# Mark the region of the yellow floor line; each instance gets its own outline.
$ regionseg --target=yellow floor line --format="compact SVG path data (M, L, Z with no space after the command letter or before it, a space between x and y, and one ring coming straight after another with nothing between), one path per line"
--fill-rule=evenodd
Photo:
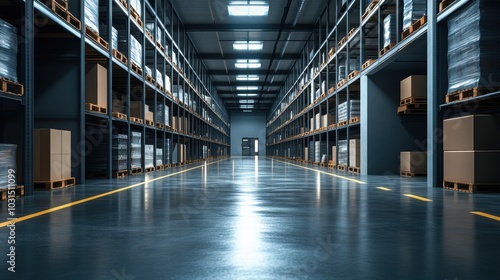
M47 214L54 212L77 205L91 201L120 192L153 182L184 173L223 161L228 159L221 160L198 166L159 177L141 182L128 186L124 187L97 195L58 206L45 210L24 216L18 218L14 220L8 220L10 221L0 223L0 228L7 226L13 222L18 223L24 221Z
M404 194L404 196L405 196L419 200L427 202L430 202L433 201L427 198L415 195L409 194Z
M384 187L375 187L378 189L386 191L390 191L393 190L385 187Z
M286 162L274 159L272 159L279 162L290 165L305 169L318 172L324 174L328 175L342 179L354 182L360 184L366 184L366 182L365 182L347 177L342 176L327 172L315 169L302 166Z
M493 215L482 212L473 211L469 213L477 215L492 219L498 221L500 221L500 217L498 216Z

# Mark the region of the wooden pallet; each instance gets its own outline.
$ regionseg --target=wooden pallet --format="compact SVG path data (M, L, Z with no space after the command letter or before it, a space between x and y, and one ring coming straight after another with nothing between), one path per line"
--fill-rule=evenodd
M359 71L357 70L352 71L350 74L349 72L348 79L349 80L350 80L357 76L359 73Z
M451 102L463 100L475 97L493 92L499 90L500 88L490 88L480 87L477 87L473 88L467 89L456 91L457 92L448 93L446 96L446 103L451 103Z
M130 121L133 122L140 124L144 124L144 123L143 119L134 117L130 117Z
M97 112L95 113L106 114L107 112L107 108L97 106L97 105L90 103L85 103L85 107L86 111Z
M140 66L139 66L134 62L132 61L130 65L131 69L135 72L140 76L142 77L143 76L143 72Z
M337 88L339 88L346 84L347 83L347 79L343 79L337 83Z
M328 126L328 129L335 129L337 126L337 124L332 124Z
M155 167L146 167L145 170L146 173L156 171Z
M147 74L146 76L146 80L153 85L154 85L156 84L154 78L151 76Z
M163 130L165 126L164 124L160 122L156 122L156 126L158 129L162 129Z
M14 198L20 197L25 195L24 186L22 185L18 185L20 186L15 186L13 189L12 186L9 190L9 188L4 188L0 189L0 200L6 200L13 197L9 197L9 192L13 190L14 190L14 194Z
M133 175L141 174L143 173L143 169L141 168L131 168L130 172L132 176Z
M461 182L449 181L444 180L443 183L443 188L447 189L451 189L457 191L461 191L469 193L488 192L496 192L500 191L500 184L481 184L465 183Z
M171 168L171 164L165 164L164 167L165 169L170 168Z
M127 65L128 60L127 57L125 57L122 53L115 49L114 48L112 52L114 57L118 60L122 62L123 64Z
M41 189L48 190L59 189L74 186L75 184L75 179L73 176L72 178L50 181L38 181L34 182L34 188L37 189Z
M155 168L156 171L164 170L165 168L165 166L163 165L157 165Z
M439 12L441 12L445 9L452 3L455 1L453 0L444 0L440 2L439 7Z
M161 45L161 43L157 41L156 44L160 51L163 53L165 52L165 48Z
M348 33L347 39L348 38L349 38L358 30L356 28L352 28Z
M127 121L126 120L128 119L127 115L119 112L112 112L112 116L119 119Z
M24 86L16 82L11 81L7 79L3 78L0 77L0 91L10 94L19 96L23 96L24 94Z
M408 104L399 106L397 112L399 114L426 114L427 112L427 104L417 103L415 104Z
M339 50L343 45L344 44L345 44L347 40L347 37L345 36L338 42L337 47Z
M74 16L67 10L67 5L66 7L62 6L57 2L56 1L52 1L51 5L51 9L55 12L54 13L60 17L73 27L78 30L81 30L81 21L79 20Z
M124 178L128 175L128 171L126 170L117 170L112 173L113 178L117 178L119 179Z
M331 94L335 92L336 88L334 85L333 87L332 87L328 90L328 94Z
M66 0L46 0L42 1L49 7L52 7L52 3L55 2L62 8L66 10L68 10L68 1Z
M128 8L127 1L125 0L118 0L121 5L127 10Z
M362 20L364 20L373 10L378 3L378 0L373 0L368 6L362 16Z
M357 116L349 119L349 124L353 124L361 122L360 121L360 116Z
M155 41L153 36L150 32L149 30L145 30L146 35L150 40L150 41L154 44Z
M333 55L334 55L336 50L335 47L333 47L329 50L328 55L329 58L333 57Z
M159 91L160 89L160 92L165 92L165 90L163 86L158 83L156 83L156 86Z
M421 27L427 22L427 18L428 17L424 16L423 17L414 22L410 27L402 32L401 36L401 40L403 40L419 29Z
M355 167L349 166L348 168L348 172L355 173L360 173L360 167Z
M87 36L93 40L103 48L107 50L109 50L109 43L100 36L99 35L99 34L88 26L85 26L85 32Z
M362 66L362 70L364 70L374 63L376 61L373 59L368 59L368 60L364 62Z
M427 98L425 97L410 97L400 100L400 105L415 104L426 104L427 102Z
M339 127L344 126L348 124L348 121L346 120L344 121L342 121L337 123L337 127Z
M336 169L336 165L331 159L328 163L328 167L331 168Z
M347 170L347 166L345 165L338 165L337 168L338 170L345 171Z
M400 171L400 176L405 177L409 177L424 176L428 174L425 172L414 172L404 171Z
M386 53L391 49L394 47L394 43L390 43L389 45L385 47L381 50L380 49L379 56L383 56Z
M155 122L150 120L145 120L145 124L148 126L155 126Z
M139 15L136 10L132 7L130 7L130 15L136 22L142 29L143 27L143 23Z

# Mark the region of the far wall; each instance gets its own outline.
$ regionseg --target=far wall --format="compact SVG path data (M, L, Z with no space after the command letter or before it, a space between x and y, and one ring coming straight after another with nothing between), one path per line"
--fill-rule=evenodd
M266 156L266 113L231 113L231 155L242 155L242 150L241 146L242 138L248 138L252 137L259 138L259 156Z

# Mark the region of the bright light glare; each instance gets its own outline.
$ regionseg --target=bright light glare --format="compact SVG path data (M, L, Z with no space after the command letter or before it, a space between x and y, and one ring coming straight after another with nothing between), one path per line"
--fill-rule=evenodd
M234 50L262 50L263 48L263 43L260 41L236 41L233 45Z
M228 11L230 16L267 16L269 12L269 4L265 1L231 1L228 6Z

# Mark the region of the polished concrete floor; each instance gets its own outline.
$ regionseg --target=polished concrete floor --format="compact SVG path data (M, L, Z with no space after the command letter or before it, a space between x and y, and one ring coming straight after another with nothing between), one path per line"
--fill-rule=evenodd
M425 178L410 179L393 176L363 176L331 171L325 168L287 163L267 158L234 157L224 161L186 166L119 180L96 180L71 188L49 192L39 191L35 195L17 199L15 217L19 218L35 213L40 213L15 225L15 274L8 271L9 249L8 238L10 231L5 225L0 228L0 279L103 279L107 280L172 279L444 279L454 280L471 279L500 279L500 221L472 214L472 210L500 216L500 194L467 194L425 186ZM1 223L8 218L7 203L1 202ZM38 212L61 205L68 206L45 214ZM86 198L92 198L74 205L67 205ZM92 197L114 190L118 191L98 197Z

